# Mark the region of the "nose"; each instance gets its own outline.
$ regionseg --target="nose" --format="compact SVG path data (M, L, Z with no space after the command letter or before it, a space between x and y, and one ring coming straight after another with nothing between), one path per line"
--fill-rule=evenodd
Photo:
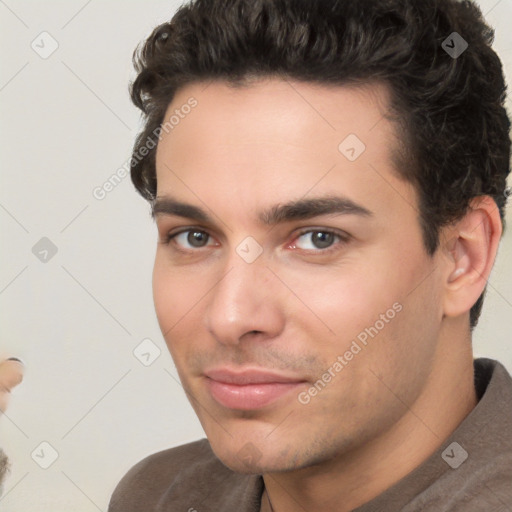
M204 318L207 329L218 342L228 345L238 344L245 338L250 338L258 335L259 339L268 339L276 337L282 332L285 322L284 311L280 304L278 284L272 273L266 266L262 258L252 263L247 263L235 253L226 266L226 273L209 295L209 301L206 307Z

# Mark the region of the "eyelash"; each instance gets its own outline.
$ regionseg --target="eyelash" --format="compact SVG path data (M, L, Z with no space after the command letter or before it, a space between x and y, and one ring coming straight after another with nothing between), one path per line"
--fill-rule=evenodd
M326 248L313 250L299 249L298 250L305 252L309 254L314 254L325 255L337 250L342 246L346 245L349 241L350 237L347 233L331 229L323 228L305 228L302 230L300 230L298 234L294 237L294 241L298 239L304 235L310 233L321 233L331 235L339 239L334 241L332 245Z
M286 244L289 246L293 244L298 239L304 235L310 233L316 233L320 232L325 234L332 235L339 239L330 246L326 248L313 250L301 249L297 249L310 254L320 254L324 255L334 251L338 250L340 245L342 246L347 244L351 237L347 233L331 229L323 228L304 228L295 236L292 243ZM181 234L195 231L203 233L211 238L211 235L206 231L200 228L189 227L176 232L167 233L164 239L161 243L164 245L169 246L174 239ZM184 249L176 244L176 250L185 253L197 252L201 249L206 248L207 246L194 249Z
M204 229L192 227L189 227L173 233L167 233L161 243L168 246L175 238L184 233L193 232L198 232L206 234L208 237L212 238L212 236L206 231ZM195 252L203 248L195 249L183 249L177 246L177 250L184 252Z

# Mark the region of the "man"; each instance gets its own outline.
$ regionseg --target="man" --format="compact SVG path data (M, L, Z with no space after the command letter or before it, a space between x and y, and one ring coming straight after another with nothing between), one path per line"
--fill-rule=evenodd
M4 413L7 407L11 391L15 387L22 381L24 368L23 363L17 358L11 357L6 359L0 358L0 416ZM3 485L9 469L9 460L4 452L0 447L0 496L2 493Z
M109 511L278 511L506 511L512 504L512 379L500 362L486 359L473 360L471 341L502 232L510 158L509 120L504 108L505 88L500 61L490 46L492 34L474 3L451 0L197 0L182 6L171 21L156 28L136 57L137 75L131 97L145 115L145 127L135 143L131 176L139 192L150 202L159 232L153 282L157 318L183 385L208 439L154 454L132 468L112 495Z

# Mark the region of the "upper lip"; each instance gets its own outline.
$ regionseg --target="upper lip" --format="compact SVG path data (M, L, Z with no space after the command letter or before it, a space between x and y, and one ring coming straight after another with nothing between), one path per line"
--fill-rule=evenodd
M227 368L220 368L216 369L212 369L205 372L205 375L211 379L223 383L239 385L261 384L268 383L293 383L304 382L304 379L275 373L260 369L247 369L239 371L231 370Z

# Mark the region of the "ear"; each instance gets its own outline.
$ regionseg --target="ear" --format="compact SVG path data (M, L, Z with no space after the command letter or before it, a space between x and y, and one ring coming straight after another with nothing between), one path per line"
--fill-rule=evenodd
M443 261L444 271L444 296L443 307L445 316L454 317L467 313L476 302L484 290L495 260L502 231L502 223L496 202L489 196L480 196L471 201L467 212L464 217L452 225L442 230L441 237L441 243L445 257Z

